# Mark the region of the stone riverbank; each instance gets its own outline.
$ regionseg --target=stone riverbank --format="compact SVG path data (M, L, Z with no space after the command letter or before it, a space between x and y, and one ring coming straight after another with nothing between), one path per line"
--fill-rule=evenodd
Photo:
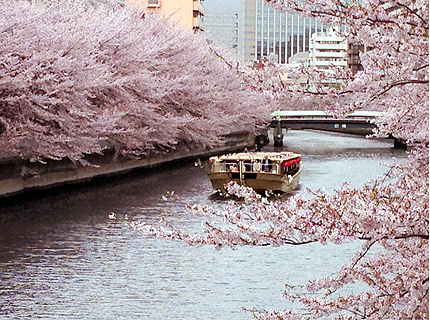
M126 173L134 169L156 167L174 161L184 161L193 159L208 157L212 155L239 150L245 148L254 146L256 138L249 130L244 130L240 131L235 131L225 136L225 144L216 148L206 149L190 149L184 148L177 150L140 159L132 159L117 154L112 150L107 150L101 155L87 155L84 159L93 165L88 166L84 166L66 159L58 161L52 160L48 160L45 164L37 162L31 162L18 157L0 157L0 197L6 197L33 190L51 188L66 184L81 183L99 177L117 175Z

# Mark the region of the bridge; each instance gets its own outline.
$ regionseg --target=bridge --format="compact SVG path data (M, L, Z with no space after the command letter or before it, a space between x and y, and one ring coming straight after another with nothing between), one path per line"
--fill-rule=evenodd
M304 110L300 111L276 111L271 114L272 120L269 127L273 128L273 136L274 146L283 146L283 129L309 129L361 135L365 136L371 134L376 126L372 120L385 114L384 112L376 111L356 111L347 115L343 118L336 118L329 112L313 110ZM399 141L395 139L394 143L395 147L403 148L403 142Z

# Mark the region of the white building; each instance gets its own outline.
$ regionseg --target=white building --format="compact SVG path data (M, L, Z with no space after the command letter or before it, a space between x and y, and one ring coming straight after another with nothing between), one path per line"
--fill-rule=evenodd
M347 39L337 34L334 30L330 29L328 32L317 32L313 34L310 40L309 65L314 66L320 70L330 69L331 66L338 66L346 68L348 67L348 44Z
M296 68L302 66L311 66L315 67L319 70L334 75L319 83L314 83L303 77L303 78L293 80L288 77L288 74L283 75L282 81L286 84L298 84L311 90L315 90L317 85L329 86L338 85L340 80L336 79L336 75L332 73L331 68L333 66L337 67L348 68L348 43L346 38L339 35L337 32L330 28L328 31L317 32L313 33L309 41L309 52L299 52L291 56L288 60L288 68Z

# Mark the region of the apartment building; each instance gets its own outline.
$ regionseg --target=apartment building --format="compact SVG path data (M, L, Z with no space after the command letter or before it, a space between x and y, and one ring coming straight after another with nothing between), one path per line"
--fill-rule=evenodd
M338 66L346 68L348 67L348 44L347 39L337 34L335 30L331 29L326 32L315 32L311 37L309 47L309 65L314 66L321 70L327 70L334 66Z
M283 63L287 63L289 58L297 53L309 51L309 41L313 33L321 31L327 31L327 27L321 24L321 22L314 18L301 17L300 15L280 12L267 5L265 0L243 0L243 25L243 58L246 60L256 60L265 58L269 58L274 62Z
M161 16L168 17L174 21L176 21L180 27L187 29L193 30L196 32L204 31L205 27L204 26L203 17L205 14L205 10L202 4L203 0L126 0L126 2L135 6L140 10L144 11L149 14L151 13L155 13Z

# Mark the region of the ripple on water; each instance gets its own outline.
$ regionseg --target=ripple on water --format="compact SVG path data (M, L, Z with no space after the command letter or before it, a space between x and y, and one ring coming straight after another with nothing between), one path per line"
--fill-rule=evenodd
M193 248L177 241L170 241L150 238L130 229L128 224L134 220L155 223L161 218L171 220L175 225L193 230L199 230L202 219L191 215L184 207L190 203L207 204L223 207L227 202L211 199L213 191L204 170L191 164L174 166L168 170L145 171L137 174L76 187L65 192L37 197L29 201L1 206L0 212L16 218L6 226L0 227L0 239L2 243L0 254L0 316L4 319L24 319L31 318L56 319L251 319L251 314L241 312L241 307L282 308L290 306L282 297L285 284L302 285L309 279L329 275L338 270L339 264L348 262L360 243L348 243L342 246L313 244L297 247L244 247L234 250L228 249L216 250L212 247ZM346 181L356 187L386 172L379 164L393 158L404 159L404 154L394 150L389 141L369 140L351 136L289 130L285 138L286 149L303 153L304 166L299 193L305 193L307 188L333 190ZM116 212L116 220L108 218L110 212Z

